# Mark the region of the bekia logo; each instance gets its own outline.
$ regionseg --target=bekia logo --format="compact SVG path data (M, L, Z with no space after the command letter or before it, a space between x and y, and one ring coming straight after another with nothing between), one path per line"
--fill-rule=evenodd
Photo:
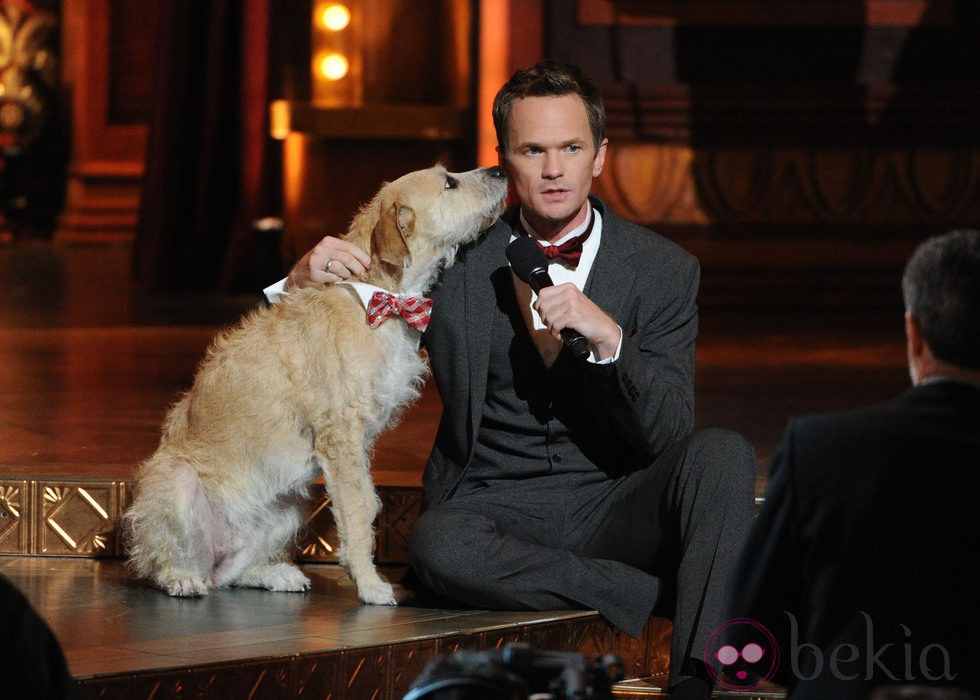
M713 631L707 642L704 653L704 661L711 676L718 685L729 690L748 691L758 689L773 678L779 667L779 647L773 634L763 625L753 620L742 618L727 621ZM742 640L737 647L725 641L729 636Z
M949 652L943 645L933 642L925 644L915 643L911 629L905 625L892 625L876 631L870 615L861 611L851 628L853 639L825 648L800 639L800 626L795 616L787 611L788 638L782 648L786 658L782 660L786 672L799 681L810 681L820 678L833 678L840 681L933 682L950 682L957 678ZM759 622L745 617L727 621L713 631L706 644L703 659L712 678L719 686L731 690L749 691L758 689L774 678L780 667L780 647L773 633Z

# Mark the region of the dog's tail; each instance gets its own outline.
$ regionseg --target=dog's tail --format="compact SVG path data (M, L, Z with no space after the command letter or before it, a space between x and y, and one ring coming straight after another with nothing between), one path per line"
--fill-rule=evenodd
M126 566L131 575L138 578L154 580L159 572L176 570L209 572L214 563L213 540L211 508L197 473L190 464L159 452L140 466L137 490L132 504L122 517L122 529L124 546L128 556Z

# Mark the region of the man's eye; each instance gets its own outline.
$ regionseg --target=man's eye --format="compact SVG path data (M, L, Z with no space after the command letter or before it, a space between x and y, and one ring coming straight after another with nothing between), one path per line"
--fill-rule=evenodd
M456 189L459 183L457 179L451 176L447 175L444 187L444 189Z
M529 147L526 151L527 155L533 156L537 155L541 153L541 149L533 147Z

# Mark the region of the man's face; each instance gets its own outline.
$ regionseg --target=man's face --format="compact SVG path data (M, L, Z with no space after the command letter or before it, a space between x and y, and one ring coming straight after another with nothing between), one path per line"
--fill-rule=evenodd
M525 217L538 234L547 239L554 240L583 221L592 179L600 174L603 166L607 141L603 141L596 153L584 103L579 96L572 94L558 97L544 96L515 100L509 120L508 143L500 161L520 201Z

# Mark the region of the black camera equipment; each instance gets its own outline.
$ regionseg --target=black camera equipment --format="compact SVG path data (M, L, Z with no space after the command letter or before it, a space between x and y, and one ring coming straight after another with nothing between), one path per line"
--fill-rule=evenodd
M612 698L612 684L623 678L623 663L615 654L607 654L590 661L583 653L538 650L526 643L508 643L503 648L484 652L461 650L449 655L441 655L432 660L414 682L403 700L524 700L530 698L559 700Z

